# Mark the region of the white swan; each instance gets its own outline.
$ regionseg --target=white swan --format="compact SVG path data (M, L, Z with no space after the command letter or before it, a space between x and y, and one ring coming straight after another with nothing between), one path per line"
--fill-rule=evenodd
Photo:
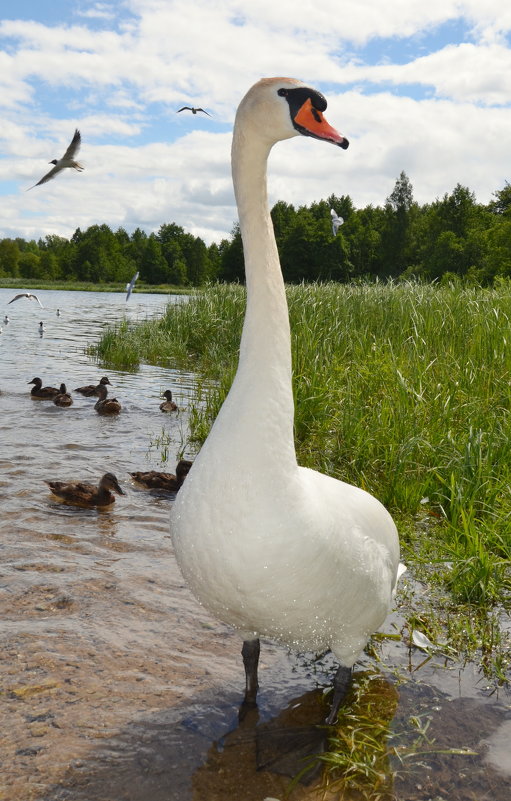
M319 92L294 79L263 79L250 89L237 111L232 148L232 170L245 256L247 304L237 372L228 396L171 510L171 531L176 557L183 574L198 600L220 619L238 629L244 641L242 652L246 675L245 704L256 703L259 636L272 638L300 650L321 651L330 648L340 663L334 682L335 694L328 722L332 722L349 683L352 668L371 634L383 623L390 609L398 573L399 546L396 528L384 506L367 492L297 464L293 435L293 406L290 339L287 302L267 200L266 167L270 149L276 142L302 133L347 148L347 140L327 124L322 114L327 102ZM261 385L267 398L263 415L259 406Z

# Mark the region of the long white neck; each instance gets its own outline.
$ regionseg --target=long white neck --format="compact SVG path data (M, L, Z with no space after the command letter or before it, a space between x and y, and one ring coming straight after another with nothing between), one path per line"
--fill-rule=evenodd
M238 370L228 397L221 412L227 415L234 426L233 435L250 444L251 457L256 464L262 463L269 467L268 461L277 460L281 471L292 470L296 465L293 432L294 405L292 392L290 336L287 301L267 198L266 167L271 145L235 126L232 153L233 178L244 250L247 294L247 306L241 342Z

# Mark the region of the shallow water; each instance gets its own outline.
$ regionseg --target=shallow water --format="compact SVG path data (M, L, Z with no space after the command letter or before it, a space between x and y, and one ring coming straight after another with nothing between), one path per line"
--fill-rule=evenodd
M0 290L0 445L0 606L2 631L0 714L4 723L0 736L0 801L54 801L191 800L251 801L282 795L288 780L273 771L255 771L258 731L274 719L285 728L298 709L307 722L320 721L326 712L314 687L327 685L334 665L327 659L317 663L267 642L262 645L259 710L237 726L243 683L239 638L199 607L184 584L172 554L168 518L172 497L138 488L129 477L130 470L173 469L186 436L187 407L195 382L191 373L143 365L135 374L99 368L84 352L86 345L96 341L105 325L126 318L134 321L160 315L168 302L183 302L180 296L134 294L126 305L124 294L36 291L45 308L25 299L6 305L17 290ZM478 756L431 756L395 784L397 796L403 799L508 799L511 767L505 757L510 721L507 697L492 695L475 669L434 659L412 674L425 655L409 652L402 642L385 645L384 662L409 679L398 687L389 669L382 674L396 726L403 727L411 715L430 715L430 730L444 748L471 747ZM36 375L53 387L65 382L69 391L106 373L123 408L119 418L102 418L93 410L94 400L76 394L69 410L30 398L28 382ZM72 508L52 497L43 479L96 480L107 470L115 473L126 493L107 511ZM169 464L162 468L157 449L148 445L163 432L170 437ZM170 387L181 412L165 416L158 410L162 391ZM299 786L290 799L305 798L309 791ZM39 320L44 321L45 333L39 336Z

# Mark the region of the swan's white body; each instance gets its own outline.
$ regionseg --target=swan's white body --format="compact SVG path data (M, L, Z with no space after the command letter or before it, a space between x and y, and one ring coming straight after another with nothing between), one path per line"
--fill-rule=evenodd
M233 140L232 169L245 255L247 306L238 368L232 387L171 511L171 530L175 553L182 572L197 599L217 617L238 629L245 641L267 636L301 650L319 651L330 648L343 666L352 667L370 636L382 623L389 612L398 572L399 546L395 524L381 503L361 489L297 465L293 435L293 406L290 337L287 302L266 195L266 163L272 144L295 135L285 98L277 95L277 87L303 87L301 83L286 79L268 79L255 84L238 108ZM261 391L266 399L263 410L260 404Z

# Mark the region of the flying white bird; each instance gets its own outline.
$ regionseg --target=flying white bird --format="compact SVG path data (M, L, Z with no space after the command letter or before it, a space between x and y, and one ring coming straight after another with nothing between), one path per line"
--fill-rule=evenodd
M332 220L332 227L333 235L336 236L338 229L342 225L344 221L342 217L338 216L334 209L330 209Z
M198 112L202 112L208 115L208 116L212 116L207 111L202 108L198 107L192 107L184 106L175 113L179 113L185 110L190 110L194 116Z
M48 173L29 189L47 182L52 179L64 168L73 168L81 172L84 168L80 163L74 160L74 158L80 148L81 142L81 136L79 130L76 129L72 140L61 160L54 159L48 163L55 165Z
M8 304L7 305L21 298L26 298L30 300L34 300L38 302L42 309L43 308L44 308L38 297L34 294L30 293L20 293L16 295L8 302Z
M294 410L289 319L284 283L267 198L266 169L270 149L276 142L301 134L347 149L348 141L328 124L322 113L328 104L322 94L297 80L279 78L262 80L249 91L237 110L232 147L232 171L244 252L247 293L246 310L237 372L227 397L171 509L171 535L177 562L193 593L208 610L240 632L246 679L245 705L255 705L258 683L259 636L273 638L296 650L318 652L330 648L340 664L334 680L334 694L328 723L332 724L351 680L351 669L362 652L370 635L383 623L392 606L399 565L399 543L395 524L383 505L366 491L297 464L294 440ZM272 409L260 414L259 390L263 384Z
M135 275L133 277L130 283L126 285L127 293L126 298L127 302L131 294L135 284L139 276L139 272L137 271Z

